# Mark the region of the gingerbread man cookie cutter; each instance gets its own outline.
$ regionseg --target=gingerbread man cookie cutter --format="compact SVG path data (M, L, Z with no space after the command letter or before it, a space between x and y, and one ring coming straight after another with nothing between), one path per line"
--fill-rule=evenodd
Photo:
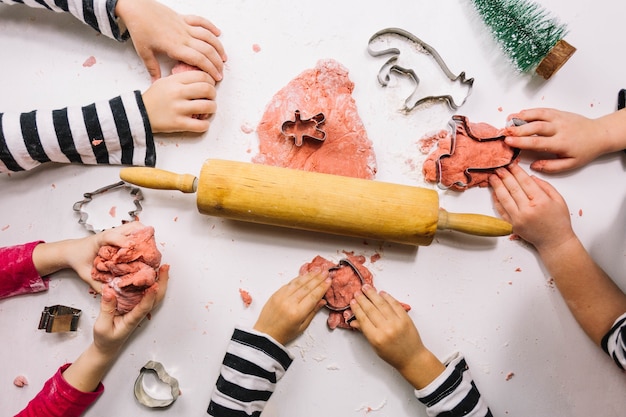
M295 110L294 115L294 120L288 120L282 123L281 128L281 133L285 136L294 140L295 145L299 147L303 145L304 140L315 140L322 143L326 137L326 132L319 127L325 122L325 115L321 112L308 119L302 119L300 110ZM303 132L312 132L312 134L308 133Z

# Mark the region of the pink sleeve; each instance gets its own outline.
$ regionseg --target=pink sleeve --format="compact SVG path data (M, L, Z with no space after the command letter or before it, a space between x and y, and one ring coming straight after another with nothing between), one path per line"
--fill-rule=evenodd
M78 390L73 387L65 381L62 374L71 364L65 364L58 370L54 376L47 381L42 389L33 400L30 401L26 408L14 417L77 417L83 414L88 407L101 395L104 390L104 386L100 383L95 391L86 393Z
M43 243L42 241L37 241L22 245L0 248L0 299L22 294L31 293L48 290L48 280L40 277L34 265L32 258L33 251L38 244Z

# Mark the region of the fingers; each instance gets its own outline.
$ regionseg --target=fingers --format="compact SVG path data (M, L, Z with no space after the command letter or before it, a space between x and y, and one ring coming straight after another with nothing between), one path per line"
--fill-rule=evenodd
M576 167L576 160L573 158L556 158L554 159L545 159L537 160L530 164L530 168L535 171L549 173L555 173L564 171L572 169Z
M158 276L158 286L156 294L156 301L155 299L156 304L160 303L163 299L166 293L168 285L169 279L169 275L170 265L164 264L159 267Z
M161 70L160 65L155 55L151 50L148 50L140 54L139 54L141 59L142 59L147 70L151 78L152 82L153 82L161 77Z
M217 53L221 62L227 62L227 56L222 44L217 37L221 35L220 29L207 19L197 16L190 15L184 17L186 23L189 24L192 28L191 34L196 38L210 45Z
M352 327L357 327L361 329L365 332L370 328L380 328L385 326L385 322L389 320L397 320L399 311L394 308L393 303L399 304L395 299L388 294L384 293L378 293L371 285L365 284L360 291L356 291L354 299L351 302L351 309L355 316L358 324L353 321L350 323ZM400 310L405 313L401 306Z
M304 307L313 311L320 302L331 284L328 270L315 269L307 273L299 276L298 276L287 285L290 287L290 296L293 297L295 303L304 305Z

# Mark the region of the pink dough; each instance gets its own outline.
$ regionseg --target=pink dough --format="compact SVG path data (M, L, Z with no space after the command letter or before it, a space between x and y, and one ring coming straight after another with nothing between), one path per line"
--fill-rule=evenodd
M503 140L498 140L481 142L470 138L461 124L456 125L456 145L450 157L441 158L441 185L458 191L477 186L485 188L488 184L488 177L493 171L480 172L469 170L470 178L469 182L464 170L470 168L478 168L482 169L503 166L511 163L514 155L514 149L505 144ZM449 131L443 130L426 136L419 141L421 150L424 154L430 152L423 166L423 173L426 181L434 183L438 181L436 164L441 155L450 154L451 142L451 135ZM488 138L497 137L504 134L504 130L500 130L486 123L468 123L471 133L478 138ZM454 184L458 182L467 186Z
M259 153L251 160L256 163L368 179L372 179L376 172L376 161L371 141L359 116L355 101L351 95L355 84L348 78L348 70L335 60L319 60L315 68L304 71L276 93L266 108L263 116L257 127L259 139ZM304 140L303 146L296 146L294 140L281 133L281 125L286 121L294 121L295 110L300 111L303 120L309 119L320 113L324 114L326 121L318 126L327 133L324 141Z
M118 304L117 308L118 314L123 314L131 310L140 302L146 290L155 284L158 279L158 271L161 261L161 255L156 246L153 227L148 226L129 234L130 242L127 247L119 247L106 245L100 248L94 262L92 270L92 279L105 283L115 290Z
M342 265L340 269L332 271L329 274L332 280L331 286L325 295L325 299L329 305L337 308L349 305L354 296L355 292L361 289L362 285L360 280L353 271L351 267ZM373 276L369 270L364 265L366 260L365 256L358 256L350 254L346 254L346 258L357 268L366 283L373 286ZM316 268L324 270L330 270L338 265L318 255L312 261L301 266L299 273L304 274ZM344 315L344 311L335 311L329 310L329 315L327 324L330 329L340 328L349 329L353 329L346 321ZM405 310L409 311L411 307L405 304L402 304ZM349 317L353 314L349 308L346 311Z

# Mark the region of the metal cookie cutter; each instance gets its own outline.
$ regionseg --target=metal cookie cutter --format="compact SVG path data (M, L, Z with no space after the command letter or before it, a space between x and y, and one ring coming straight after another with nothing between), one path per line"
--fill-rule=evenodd
M79 319L81 314L81 310L61 305L54 305L56 306L45 307L42 313L38 327L38 329L45 329L46 333L57 332L76 331Z
M326 139L326 132L319 127L325 122L325 115L320 113L308 119L302 119L300 110L295 110L294 115L294 120L285 121L281 126L281 133L287 137L294 139L296 147L302 146L304 140L314 140L322 142ZM309 132L313 129L314 135L305 132Z
M177 379L169 375L161 363L154 361L149 361L141 368L140 373L135 382L134 387L134 395L139 402L144 405L151 408L164 408L168 407L176 401L180 394L179 384ZM167 399L156 399L147 394L144 389L143 382L143 378L148 373L154 373L160 381L170 386L171 392L171 398Z
M349 266L362 283L360 284L365 284L365 281L362 275L358 269L350 260L346 259L341 259L336 266L329 269L329 272L338 270L344 266ZM343 306L334 306L329 303L325 295L323 298L327 301L325 307L330 310L339 312L344 311L350 308L350 304Z
M91 202L95 196L102 194L115 189L122 188L128 189L130 195L133 199L135 209L128 212L130 219L122 222L133 221L138 220L138 214L142 211L142 207L139 201L143 200L143 195L140 189L136 187L134 187L123 181L119 181L119 182L100 188L92 192L88 192L83 194L84 199L73 204L73 210L80 215L78 222L88 230L94 232L101 231L95 229L93 225L87 222L89 217L88 213L84 210L84 206Z
M480 138L474 135L471 130L466 116L454 115L449 123L451 130L451 143L449 153L442 154L437 158L436 165L436 170L437 186L441 189L447 189L454 186L461 188L466 188L472 181L471 172L489 172L507 166L511 163L520 155L520 148L511 148L513 152L510 161L502 165L489 167L469 167L464 170L464 174L466 178L466 182L457 181L449 185L442 184L442 160L451 157L455 150L456 142L456 136L457 126L459 126L469 138L478 142L502 141L507 136L501 135L496 137L484 138ZM517 126L527 123L520 119L514 118L509 121L508 126L513 125Z
M466 79L465 72L456 75L452 73L436 50L432 47L406 30L395 28L387 28L377 32L368 40L368 51L371 56L393 55L383 64L378 74L378 81L383 87L387 86L390 80L390 73L395 72L410 77L415 85L414 90L405 101L403 111L409 112L422 103L444 101L454 110L464 104L472 89L474 78ZM431 57L442 72L453 84L458 83L467 90L465 96L458 103L451 94L429 95L418 99L418 89L420 82L419 72L421 68L411 68L407 67L420 57L425 55ZM401 43L391 41L389 47L381 49L375 48L375 44L386 38L400 38ZM405 46L401 53L400 46ZM428 73L428 69L423 72Z

